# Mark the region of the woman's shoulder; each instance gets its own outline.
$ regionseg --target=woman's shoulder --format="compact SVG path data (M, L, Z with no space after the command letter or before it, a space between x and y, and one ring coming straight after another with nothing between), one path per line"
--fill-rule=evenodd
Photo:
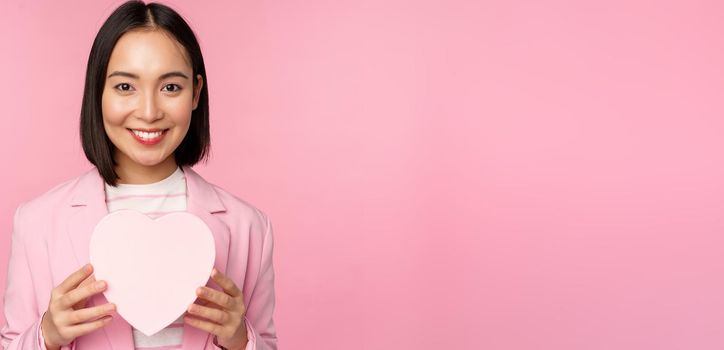
M216 184L209 183L217 194L229 215L237 216L240 219L250 220L257 223L257 224L266 225L269 219L266 213L257 206L235 194Z
M93 169L69 179L63 180L37 195L32 196L25 200L18 203L15 209L13 220L14 232L24 232L25 239L41 238L41 236L49 232L51 225L56 222L58 217L66 214L73 197L74 192L83 177L90 175Z
M20 202L17 207L19 212L22 207L23 211L43 212L50 211L63 205L68 203L73 193L73 191L82 177L89 175L90 172L96 170L93 168L82 173L72 178L64 180L56 184L37 195L32 196L24 201Z
M184 166L184 170L187 176L187 182L191 181L197 189L198 193L203 193L202 198L205 200L214 201L218 199L225 210L227 219L234 221L245 222L266 227L269 223L269 219L266 213L261 209L247 200L219 185L210 181L198 173L190 167ZM214 196L209 196L210 189L214 193Z

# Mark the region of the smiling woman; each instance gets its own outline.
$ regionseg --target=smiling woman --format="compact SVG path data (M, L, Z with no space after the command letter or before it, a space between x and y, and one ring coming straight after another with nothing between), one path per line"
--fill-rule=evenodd
M209 150L208 87L203 57L194 33L184 20L173 10L160 4L136 5L132 2L120 7L102 26L90 52L81 116L81 139L86 156L96 167L107 183L114 185L118 183L135 184L145 181L159 181L172 173L176 166L193 165L206 158Z
M197 108L200 93L204 84L204 80L201 74L197 74L193 84L189 77L193 75L193 71L183 47L161 29L145 28L125 33L118 41L110 57L107 71L111 72L107 77L102 96L102 110L104 130L115 147L114 158L117 163L116 171L123 183L138 183L146 178L141 176L148 173L168 174L177 167L173 153L183 140L189 129L192 111ZM159 167L158 171L152 170L139 170L139 168Z
M12 241L4 301L5 324L0 331L0 347L4 349L72 349L189 349L276 350L277 342L273 314L275 304L272 225L268 215L249 203L204 179L190 167L206 157L210 146L208 87L203 58L195 34L181 16L169 7L160 4L129 1L116 9L100 28L89 55L80 121L81 140L86 156L94 168L18 206L14 215ZM111 276L105 275L108 281L96 281L89 260L89 242L97 223L110 213L122 209L135 210L155 219L167 213L185 211L195 215L205 223L213 236L215 255L214 268L208 272L208 283L191 290L173 287L173 276L188 274L190 270L180 268L164 275L151 277L170 287L168 291L152 290L147 293L172 293L194 303L169 310L148 310L149 315L163 314L169 324L156 334L142 334L122 317L122 301L106 299L102 292L113 287ZM179 261L188 262L188 252L178 248L178 239L163 239L161 250L173 257L157 263L167 266L182 266ZM124 259L125 273L134 277L155 267L146 265L129 271ZM148 284L141 279L129 286L143 293ZM138 238L129 242L131 247L140 247L145 242ZM118 232L129 232L124 226Z

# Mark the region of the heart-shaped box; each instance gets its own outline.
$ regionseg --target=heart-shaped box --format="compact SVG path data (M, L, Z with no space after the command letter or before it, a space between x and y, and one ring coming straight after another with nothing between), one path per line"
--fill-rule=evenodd
M196 289L207 284L215 259L215 241L209 228L199 217L187 212L175 212L153 219L135 210L123 209L107 214L95 226L90 242L90 261L94 268L95 279L107 281L108 288L103 292L108 301L116 304L118 313L132 326L146 335L153 335L178 319L196 299Z

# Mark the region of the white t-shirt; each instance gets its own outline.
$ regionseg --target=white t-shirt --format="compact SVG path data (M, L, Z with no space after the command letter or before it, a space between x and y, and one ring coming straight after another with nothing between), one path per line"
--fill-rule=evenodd
M166 178L158 182L149 184L118 184L116 188L105 183L106 203L109 213L121 209L132 209L143 213L154 219L170 212L186 211L186 181L185 176L181 168L177 167L176 171ZM181 349L183 338L183 314L178 319L166 328L151 336L147 336L134 328L133 333L134 344L136 349L149 349L158 350Z

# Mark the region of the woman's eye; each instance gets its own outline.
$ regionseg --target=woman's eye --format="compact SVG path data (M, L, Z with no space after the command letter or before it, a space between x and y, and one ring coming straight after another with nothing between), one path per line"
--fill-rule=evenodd
M181 88L179 85L175 84L168 84L164 86L165 91L174 92L176 92L182 89Z
M130 84L126 83L116 84L115 88L121 91L130 91L131 87Z

